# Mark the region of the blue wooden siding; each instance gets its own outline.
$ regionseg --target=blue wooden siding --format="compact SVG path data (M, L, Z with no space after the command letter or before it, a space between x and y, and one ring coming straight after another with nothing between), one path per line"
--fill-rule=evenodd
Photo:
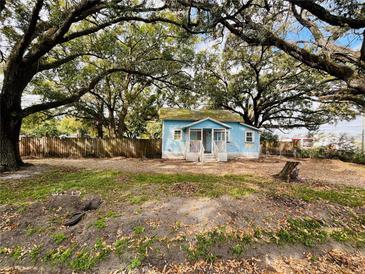
M240 154L255 155L259 153L260 147L260 136L259 131L250 128L237 122L223 122L232 128L226 130L229 131L230 139L227 145L227 152L234 154ZM180 141L174 140L174 131L182 128L187 125L193 123L194 121L167 120L163 120L162 151L163 154L183 154L185 151L185 144L187 137L188 129L182 130L182 140ZM219 129L223 129L223 126L210 120L206 120L202 122L191 127L193 129L208 128ZM254 141L251 143L247 143L245 140L246 132L250 130L253 134Z
M179 154L184 153L185 149L186 134L186 130L182 132L182 139L183 140L179 141L174 140L174 130L182 129L182 127L183 127L193 122L194 121L186 121L168 120L164 120L163 123L162 144L162 153L170 153Z
M259 132L250 128L246 127L246 126L236 122L229 122L225 123L230 126L231 128L230 130L229 128L230 134L230 139L228 144L227 142L227 152L232 153L255 153L259 152L260 148L260 137ZM248 131L253 132L253 136L254 142L252 143L247 143L245 140L246 132Z

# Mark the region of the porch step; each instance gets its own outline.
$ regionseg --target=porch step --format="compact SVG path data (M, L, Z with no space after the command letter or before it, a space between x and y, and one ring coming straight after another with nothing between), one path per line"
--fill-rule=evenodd
M215 156L216 155L209 154L205 154L204 157L204 162L217 162L217 160Z

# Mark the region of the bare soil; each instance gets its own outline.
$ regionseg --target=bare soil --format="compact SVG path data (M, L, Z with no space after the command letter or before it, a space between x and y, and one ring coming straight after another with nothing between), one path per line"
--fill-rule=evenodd
M237 258L231 254L229 248L223 245L214 251L219 259L211 265L203 261L195 263L187 262L185 253L175 241L182 239L193 244L196 236L224 226L226 230L244 234L252 234L254 228L263 228L274 231L279 230L288 218L309 218L320 219L330 226L342 219L346 220L355 212L364 213L363 208L352 211L331 204L313 203L269 197L259 194L253 194L241 200L226 196L214 199L206 198L172 197L161 202L149 201L140 206L132 205L103 203L98 210L88 212L78 225L65 228L62 224L72 212L79 211L83 204L82 198L72 192L50 197L45 201L36 202L24 208L9 205L0 207L0 216L1 246L25 246L29 250L37 244L42 243L42 248L48 250L57 249L58 245L51 238L56 233L63 233L67 238L63 245L77 243L87 246L94 246L96 239L101 239L111 246L120 237L134 235L136 227L144 227L143 237L150 238L167 239L170 244L151 248L140 272L187 273L224 273L231 271L253 273L287 273L291 272L306 273L335 273L341 269L346 273L358 273L365 261L365 250L357 250L350 245L331 242L312 248L299 245L279 246L273 243L252 245L243 255ZM0 256L0 273L32 273L30 266L34 266L34 274L41 270L45 273L69 273L67 269L52 268L49 264L22 262L2 260ZM128 269L121 259L112 255L89 273L124 273L115 270ZM98 229L95 224L99 218L111 211L116 212L115 216L106 219L105 227ZM315 264L311 259L313 255L319 258Z
M47 166L56 166L93 169L110 169L128 172L144 172L167 173L182 173L187 172L222 175L229 174L251 174L266 177L271 177L279 172L283 167L286 161L293 160L283 157L269 157L256 160L238 160L226 162L208 163L201 164L201 163L188 162L181 160L143 159L122 158L100 159L61 159L57 158L37 159L30 159L25 162L34 164L33 169L28 169L22 173L17 172L17 175L7 174L1 175L0 178L12 178L15 176L28 176L30 172L39 172L40 169L47 169ZM336 184L341 184L345 185L365 188L365 165L343 162L339 160L315 159L295 159L300 161L300 171L299 175L301 179Z
M280 245L270 242L250 245L241 256L233 256L228 246L224 245L216 247L217 260L212 263L200 260L196 262L190 262L180 244L182 240L192 245L196 243L196 237L223 226L228 231L252 235L256 229L264 229L276 232L291 218L310 218L322 221L331 228L346 223L354 216L365 214L365 206L352 208L322 201L308 201L273 193L254 192L238 199L227 195L215 198L193 196L198 190L196 185L187 183L175 183L171 187L171 195L161 200L150 199L142 204L104 202L96 211L89 211L77 226L67 227L62 225L72 213L81 209L87 197L80 197L78 192L65 192L25 205L0 205L0 246L13 247L22 246L28 251L41 244L43 250L56 250L61 246L53 240L53 235L62 233L65 237L62 246L70 246L74 243L87 247L94 247L96 239L101 239L109 246L113 246L119 238L132 237L136 244L142 238L161 240L150 248L142 266L131 272L140 273L319 273L362 273L365 268L365 248L357 248L350 244L331 241L312 247L308 247L298 244ZM136 173L140 172L155 173L191 173L220 175L231 174L251 174L266 178L278 173L288 159L284 158L267 158L258 160L232 161L225 163L196 164L183 161L115 158L111 159L30 159L26 161L34 165L14 173L1 174L3 180L19 180L37 175L50 169L61 168L66 171L75 169L112 170ZM300 175L304 181L341 185L353 186L365 188L365 166L333 160L317 160L307 159L301 160ZM43 263L42 259L47 253L41 253L35 261L23 260L0 256L0 273L72 273L70 269ZM128 253L119 258L113 253L86 273L125 273L129 271L128 264L133 258ZM102 228L96 225L102 218L105 222ZM143 228L140 235L136 235L136 228ZM124 183L122 176L118 183Z
M24 167L23 167L15 172L11 171L4 172L0 173L0 179L7 180L14 180L27 178L36 175L40 174L48 170L50 166L47 164L31 164L31 165Z

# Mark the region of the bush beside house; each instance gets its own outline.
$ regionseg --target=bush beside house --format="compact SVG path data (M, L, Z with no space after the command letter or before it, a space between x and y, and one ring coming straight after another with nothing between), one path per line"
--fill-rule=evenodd
M301 150L299 155L304 158L310 157L311 158L315 158L338 159L347 162L359 163L360 164L365 164L365 156L363 152L359 148L356 144L355 139L351 137L346 134L334 135L333 134L328 136L321 136L321 138L317 138L317 142L321 145L312 148L302 149Z
M333 149L329 147L315 147L317 148L303 149L301 150L299 154L301 158L311 158L334 159L338 159L346 162L350 162L362 164L365 164L365 154L360 151L357 149L352 150L350 149Z

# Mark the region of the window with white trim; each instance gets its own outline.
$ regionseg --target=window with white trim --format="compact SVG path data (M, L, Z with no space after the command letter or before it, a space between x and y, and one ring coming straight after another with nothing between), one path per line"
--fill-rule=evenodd
M220 129L215 129L214 132L214 141L224 141L225 139L224 132L225 134L224 130Z
M190 140L193 141L197 141L201 140L201 129L190 129Z
M253 136L253 132L251 131L246 131L245 134L245 142L249 143L253 143L254 141Z
M176 141L180 141L182 138L182 132L179 128L179 130L174 130L174 140Z
M230 135L230 130L227 130L226 133L226 142L229 143L230 141L231 136Z

